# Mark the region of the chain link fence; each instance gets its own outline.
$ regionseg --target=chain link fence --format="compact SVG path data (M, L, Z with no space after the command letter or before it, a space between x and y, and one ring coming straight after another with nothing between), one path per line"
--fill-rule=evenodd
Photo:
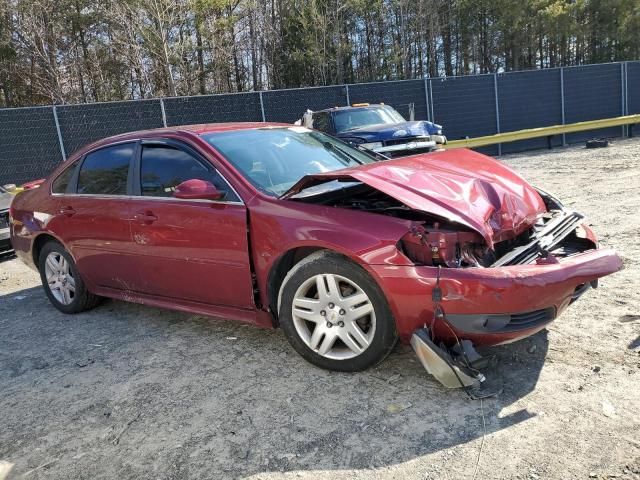
M640 61L584 66L469 76L381 82L255 92L59 106L0 109L0 184L11 183L18 184L45 176L63 160L86 143L109 136L134 130L199 123L249 121L294 122L308 109L314 110L363 102L388 104L395 107L406 119L429 120L441 124L449 140L469 138L497 133L640 113ZM486 147L478 149L493 155L547 147L547 139L542 138ZM552 139L552 145L581 142L596 136L610 137L623 136L626 128L615 128L569 134Z

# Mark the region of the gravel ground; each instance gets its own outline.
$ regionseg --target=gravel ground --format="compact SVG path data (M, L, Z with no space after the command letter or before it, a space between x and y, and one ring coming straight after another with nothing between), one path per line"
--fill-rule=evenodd
M605 246L617 248L627 269L602 281L599 289L589 292L546 331L524 341L495 349L501 362L491 377L504 382L504 392L496 398L472 402L460 391L445 391L423 371L409 347L400 346L381 366L361 374L324 372L302 361L287 344L282 333L229 322L112 301L84 314L65 316L49 305L36 274L13 258L0 263L0 478L127 479L239 478L399 478L504 479L640 478L640 243L640 140L625 140L607 149L591 150L576 147L502 157L534 183L558 195L567 205L585 212Z

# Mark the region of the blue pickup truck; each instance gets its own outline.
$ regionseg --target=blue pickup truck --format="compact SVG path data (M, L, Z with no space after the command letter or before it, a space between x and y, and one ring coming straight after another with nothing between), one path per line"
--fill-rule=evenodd
M446 144L446 138L442 132L442 126L426 121L407 121L394 109L390 106L382 104L355 104L351 106L329 108L318 111L307 111L300 122L304 126L317 129L355 145L389 157L397 157L427 152L437 149L439 144Z

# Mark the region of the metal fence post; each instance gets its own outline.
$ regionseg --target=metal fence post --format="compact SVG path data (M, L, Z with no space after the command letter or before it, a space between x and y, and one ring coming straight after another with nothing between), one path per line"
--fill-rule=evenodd
M266 118L264 106L263 97L263 92L261 91L259 91L259 96L261 111L262 121L265 122L266 122Z
M561 120L563 126L565 123L565 107L564 84L564 67L560 67L560 82L561 104ZM566 140L566 134L562 133L562 145L565 146L567 145Z
M493 73L494 81L494 95L495 101L496 123L496 127L497 133L501 133L500 124L499 101L498 96L498 92L497 73ZM498 143L498 156L501 156L502 152L500 143Z
M167 125L166 116L165 106L163 98L160 98L161 113L163 125L166 129Z
M351 105L350 98L349 89L349 85L347 84L345 84L346 98L346 104L347 106Z
M624 61L624 69L625 91L624 93L625 97L625 115L629 115L629 111L628 100L629 96L628 77L628 61ZM629 130L630 126L628 124L626 127L626 136L629 137Z
M58 117L57 113L57 109L56 105L53 105L53 112L54 120L56 128L61 154L64 162L67 158L66 153L62 136Z
M427 115L427 120L431 122L430 108L429 95L428 80L429 79L425 78L424 79L424 80L425 102Z
M431 122L435 122L434 108L433 95L432 85L432 81L429 77L428 81L429 87L429 103L431 110Z
M626 86L624 80L624 62L620 62L620 101L621 103L620 107L621 111L620 116L624 117L624 107L625 103L624 99L626 90ZM624 138L624 129L625 125L622 125L622 138Z

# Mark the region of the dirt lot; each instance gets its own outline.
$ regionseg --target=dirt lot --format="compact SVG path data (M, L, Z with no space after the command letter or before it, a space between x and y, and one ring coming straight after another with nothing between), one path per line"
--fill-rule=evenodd
M573 148L503 157L504 161L587 215L605 246L616 247L624 259L626 270L603 281L566 312L549 330L527 340L497 349L504 392L498 398L472 402L461 391L446 391L427 376L408 347L400 347L379 368L355 375L325 372L302 361L287 344L282 333L109 300L93 312L67 317L50 307L34 273L15 260L0 262L0 478L110 478L363 478L522 478L640 478L640 140L626 140L602 151Z

